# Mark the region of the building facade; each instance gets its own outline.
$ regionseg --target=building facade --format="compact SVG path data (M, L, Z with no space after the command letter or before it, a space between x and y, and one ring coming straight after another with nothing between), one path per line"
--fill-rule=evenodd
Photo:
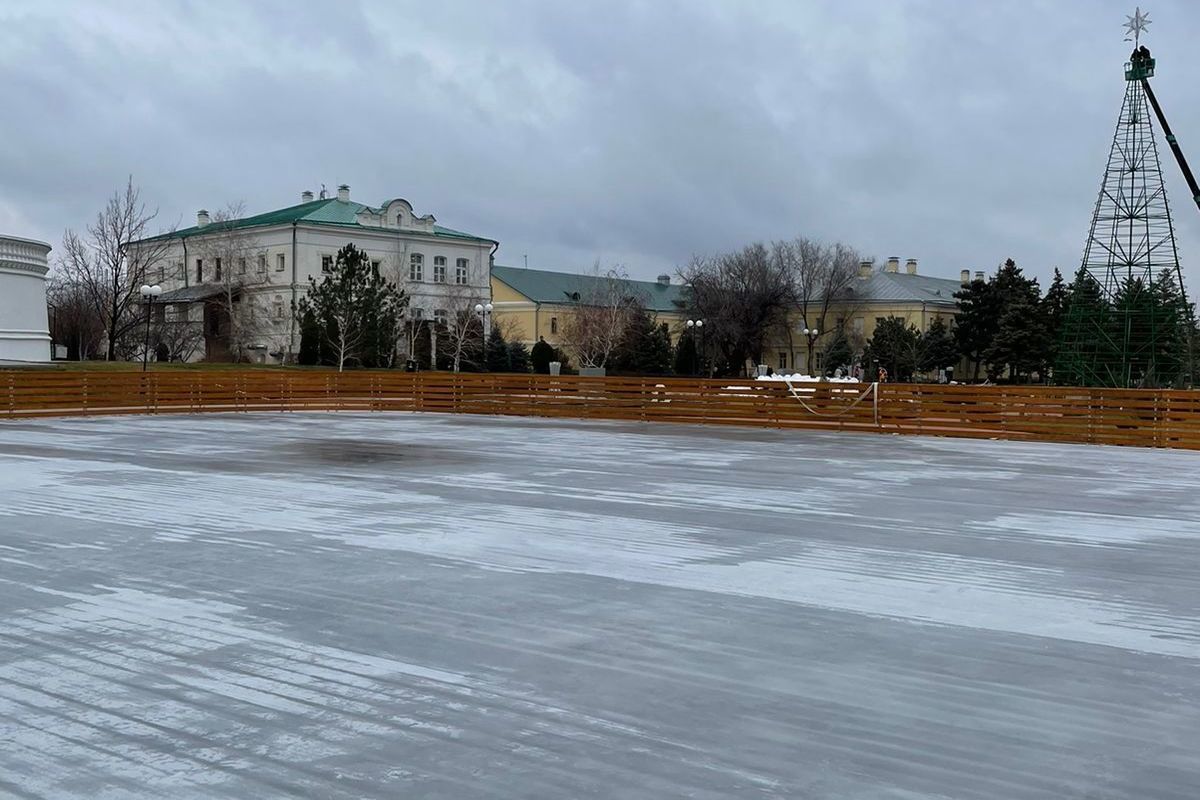
M495 265L490 272L494 322L510 337L531 346L540 339L556 347L565 347L564 333L571 319L588 299L596 294L596 283L610 279L600 276ZM656 281L620 280L629 296L651 312L659 323L668 323L674 340L679 335L682 321L683 287L672 283L669 276L661 274Z
M51 338L49 332L46 296L46 280L50 245L39 241L0 235L0 363L16 364L43 363L51 360Z
M953 327L957 306L954 295L969 279L970 271L962 270L959 280L926 276L919 273L917 259L910 259L902 266L899 258L892 256L878 269L872 261L863 261L852 284L829 303L823 319L810 311L808 320L798 309L791 314L786 328L773 336L764 355L772 369L778 372L799 372L817 375L843 365L827 365L823 363L823 351L838 330L845 332L852 350L858 353L873 335L878 324L890 317L902 318L906 325L926 332L936 319L942 319L948 329ZM808 337L803 333L805 329L818 331L813 340L811 363L809 357Z
M298 205L239 219L212 219L206 210L198 212L196 226L136 243L132 247L155 248L154 264L145 280L163 286L153 313L158 323L200 333L203 344L163 355L183 360L228 360L231 356L231 313L245 321L240 338L248 339L239 357L262 363L284 363L293 360L299 348L299 328L294 309L314 278L318 283L333 266L338 250L350 243L364 251L378 269L402 287L410 300L406 314L410 330L428 331L430 326L413 326L416 321L444 318L490 297L490 267L499 242L438 225L432 214L417 215L408 201L396 198L373 206L350 200L350 186L341 185L335 197L314 197L313 192L303 192Z

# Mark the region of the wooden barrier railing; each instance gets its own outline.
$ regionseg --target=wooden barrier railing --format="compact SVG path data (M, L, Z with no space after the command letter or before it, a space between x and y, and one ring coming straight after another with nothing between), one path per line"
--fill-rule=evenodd
M21 418L44 416L186 412L336 410L396 410L740 425L779 428L799 428L1200 449L1200 391L1122 390L1032 386L962 386L828 383L795 385L734 379L708 380L622 377L595 378L508 374L407 373L390 371L336 372L287 370L233 369L132 372L0 370L0 417Z

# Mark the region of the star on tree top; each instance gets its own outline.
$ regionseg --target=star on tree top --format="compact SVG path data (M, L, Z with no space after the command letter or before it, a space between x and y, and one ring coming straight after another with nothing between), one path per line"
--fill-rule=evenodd
M1135 44L1139 42L1141 33L1146 32L1149 24L1151 24L1148 14L1141 12L1140 7L1136 7L1134 16L1127 16L1127 22L1124 26L1127 30L1127 34L1133 37Z

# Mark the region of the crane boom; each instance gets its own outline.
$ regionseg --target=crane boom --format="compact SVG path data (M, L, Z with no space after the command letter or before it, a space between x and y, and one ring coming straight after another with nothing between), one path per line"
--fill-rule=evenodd
M1200 188L1170 127L1151 87L1147 78L1143 77L1139 80L1154 111L1169 145L1188 185L1195 203L1200 207Z

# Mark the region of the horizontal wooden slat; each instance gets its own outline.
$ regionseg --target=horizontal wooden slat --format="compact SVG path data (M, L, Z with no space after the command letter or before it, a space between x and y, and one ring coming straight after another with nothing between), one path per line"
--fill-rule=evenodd
M0 415L14 418L57 415L302 410L398 410L638 421L680 422L782 428L840 430L982 438L1115 444L1200 449L1200 393L1180 390L1135 390L1040 386L947 386L886 384L878 387L878 398L869 396L870 386L849 384L802 384L791 388L779 383L738 380L490 374L411 373L384 371L331 372L290 370L226 369L218 370L127 372L0 370Z

